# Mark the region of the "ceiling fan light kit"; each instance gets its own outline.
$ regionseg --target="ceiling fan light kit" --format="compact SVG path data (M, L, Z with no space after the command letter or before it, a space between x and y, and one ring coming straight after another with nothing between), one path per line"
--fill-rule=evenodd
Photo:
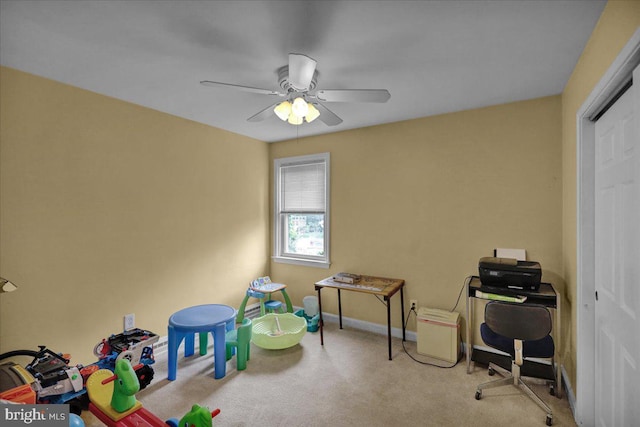
M282 120L294 125L300 125L306 120L307 124L318 118L328 126L336 126L344 121L320 102L350 102L373 103L384 103L391 97L387 89L329 89L316 91L318 71L316 69L317 61L303 54L289 53L289 65L282 66L278 70L278 83L285 93L281 93L276 91L234 84L202 80L200 83L206 86L228 88L265 95L284 97L285 101L275 104L246 119L251 122L261 121L274 114Z
M301 97L296 97L292 103L287 100L277 105L274 109L275 114L283 121L287 121L293 125L299 125L303 123L303 118L307 123L311 123L314 120L319 117L320 113L313 104L309 103Z

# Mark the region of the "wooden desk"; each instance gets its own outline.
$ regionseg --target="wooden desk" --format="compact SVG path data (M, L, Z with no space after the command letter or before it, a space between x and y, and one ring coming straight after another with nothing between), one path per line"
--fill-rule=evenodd
M541 283L538 291L532 291L482 286L479 277L473 276L465 282L467 301L467 326L466 330L467 348L466 356L467 372L471 374L471 362L478 360L490 360L506 369L511 370L510 357L502 358L500 354L492 353L488 354L482 350L474 348L473 341L474 330L473 325L474 316L473 312L474 306L474 298L483 299L476 296L476 289L483 292L511 296L526 296L527 300L522 304L539 304L555 310L554 332L554 339L557 354L555 358L558 367L554 367L555 379L553 374L549 379L556 381L555 394L559 399L562 393L561 378L561 322L561 298L551 283ZM522 376L532 376L545 378L544 374L540 375L535 363L526 361L521 370ZM473 353L485 353L475 358ZM508 366L504 366L506 358L509 359Z
M350 284L335 281L332 276L315 283L315 288L318 293L319 311L320 316L319 321L321 344L324 345L323 336L323 328L322 305L321 292L322 288L332 288L337 289L338 295L339 325L342 330L341 291L344 290L371 294L378 298L382 297L387 309L387 324L388 342L389 360L392 360L391 331L390 300L393 295L400 291L403 341L405 341L404 305L403 288L405 283L403 279L393 279L362 275L358 283Z

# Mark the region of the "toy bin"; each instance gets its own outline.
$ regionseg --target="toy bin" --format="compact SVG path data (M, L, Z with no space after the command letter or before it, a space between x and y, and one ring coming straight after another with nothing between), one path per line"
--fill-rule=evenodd
M443 310L423 307L418 310L417 319L417 352L423 355L454 363L457 362L459 355L459 344L460 328L459 313Z
M264 349L275 350L288 348L293 346L299 344L306 332L306 320L291 313L268 313L263 316L254 319L252 325L252 337L251 342ZM278 317L281 334L275 334L278 329L275 318Z
M301 317L305 319L307 323L307 331L310 332L316 332L319 328L319 314L314 315L316 316L311 317L307 315L303 309L300 309L296 311L295 310L294 314L299 317Z
M307 332L316 332L319 328L319 311L318 298L315 296L307 296L303 298L303 306L305 307L294 312L296 316L305 318L307 325Z

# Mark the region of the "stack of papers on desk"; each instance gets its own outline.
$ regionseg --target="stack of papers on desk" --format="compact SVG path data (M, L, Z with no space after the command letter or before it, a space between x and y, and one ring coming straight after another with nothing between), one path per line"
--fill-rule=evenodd
M510 296L498 294L489 293L480 291L481 290L476 290L474 295L478 298L493 300L505 301L507 302L522 303L526 301L527 297L525 296Z

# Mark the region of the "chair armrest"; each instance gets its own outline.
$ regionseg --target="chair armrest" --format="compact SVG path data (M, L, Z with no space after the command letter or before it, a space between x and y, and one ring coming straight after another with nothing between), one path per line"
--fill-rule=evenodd
M523 364L523 344L522 340L515 339L514 342L515 357L515 361L517 365L522 366Z

